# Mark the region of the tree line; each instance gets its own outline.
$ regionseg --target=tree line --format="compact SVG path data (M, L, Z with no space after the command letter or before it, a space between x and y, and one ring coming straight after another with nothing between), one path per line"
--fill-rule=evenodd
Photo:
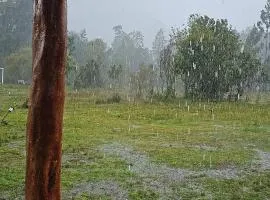
M260 21L242 33L238 33L229 23L226 19L216 19L206 16L194 14L190 16L187 24L182 28L172 28L168 39L163 30L159 30L154 39L151 50L144 46L144 35L139 31L126 32L121 25L113 26L114 36L113 42L109 45L101 39L88 40L85 29L78 33L70 31L68 35L68 50L66 74L66 84L73 89L90 88L103 88L115 90L124 90L139 98L143 98L159 96L163 98L174 98L179 91L184 93L187 98L196 99L220 99L229 98L238 99L248 91L269 91L270 59L269 49L270 43L269 39L270 17L270 0L267 0L267 4L261 12ZM14 0L0 3L0 28L1 32L0 41L0 64L6 68L6 82L15 83L21 79L27 81L31 80L31 21L32 3L25 0Z

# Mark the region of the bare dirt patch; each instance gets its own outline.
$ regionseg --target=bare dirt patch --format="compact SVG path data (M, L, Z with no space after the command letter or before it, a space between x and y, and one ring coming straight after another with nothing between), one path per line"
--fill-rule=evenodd
M76 185L70 192L68 197L65 197L65 199L73 199L77 197L79 197L83 194L85 194L91 196L104 196L108 197L113 200L124 200L128 199L128 192L126 191L117 184L116 182L112 181L100 181L98 182L84 183Z
M160 199L179 199L179 196L175 196L171 186L182 182L188 180L206 176L212 178L233 179L238 177L239 171L234 167L218 170L212 170L194 171L186 169L177 168L173 168L163 164L158 164L151 161L149 157L145 154L138 152L134 150L130 147L117 143L105 145L102 149L105 154L117 156L126 161L128 167L130 171L135 173L138 176L142 178L144 186L145 187L152 190L160 195Z

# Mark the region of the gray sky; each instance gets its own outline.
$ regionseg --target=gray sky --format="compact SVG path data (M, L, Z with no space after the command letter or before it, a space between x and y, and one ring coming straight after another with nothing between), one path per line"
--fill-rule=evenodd
M119 24L123 25L124 30L127 32L134 30L138 30L142 31L145 37L145 44L148 48L152 46L152 42L156 33L161 28L165 28L168 34L170 27L181 27L187 20L190 14L196 13L203 14L216 18L227 18L232 26L240 31L253 24L259 20L260 12L264 7L266 0L68 0L68 21L69 30L79 31L85 28L90 39L97 38L97 37L102 38L109 43L113 40L113 34L112 27Z

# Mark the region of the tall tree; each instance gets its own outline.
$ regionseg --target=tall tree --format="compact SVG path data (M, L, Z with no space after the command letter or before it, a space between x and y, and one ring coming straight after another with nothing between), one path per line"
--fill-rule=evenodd
M156 64L157 65L158 65L160 57L160 55L161 51L165 48L166 44L166 41L163 29L160 29L156 35L154 40L153 43L152 49L153 51L154 60Z
M107 71L110 70L106 68L107 61L106 54L106 48L107 50L106 43L101 39L95 39L87 43L87 47L86 52L83 53L86 55L86 62L88 62L84 65L80 65L79 69L77 69L76 77L75 80L74 85L77 89L78 88L84 87L82 88L91 87L100 87L103 85L104 81L107 76Z
M7 56L5 60L5 82L10 83L17 83L18 80L23 80L29 82L30 82L32 73L31 67L32 65L32 51L30 47L25 47L27 48L23 48L18 51Z
M86 32L87 31L83 30L79 33L77 33L73 31L69 32L69 38L70 38L69 42L72 42L72 50L70 55L74 58L76 63L81 66L86 65L88 58L87 52L88 50L88 42L89 42L87 38Z
M160 65L161 64L161 60L159 60L163 57L165 57L165 55L162 55L160 54L165 52L164 50L166 45L166 41L165 37L164 32L161 28L156 35L154 40L153 43L152 50L153 54L154 66L154 72L157 80L156 81L157 86L161 85L161 90L163 91L164 86L165 82L165 76Z
M4 57L9 55L9 54L14 52L25 45L29 44L31 41L31 33L32 11L32 1L26 0L10 0L6 1L0 2L0 45L1 46L0 51L0 64L3 64Z
M159 61L160 61L159 65L160 71L160 75L165 84L166 89L165 93L165 97L175 97L175 84L176 76L178 75L177 70L177 69L175 66L174 60L175 48L175 42L173 36L170 40L168 45L161 51Z
M269 36L270 20L270 0L267 0L267 2L264 9L261 12L261 22L258 23L259 27L264 30L265 30L265 36L266 40L265 49L265 62L268 62L269 58L268 52L269 50Z
M124 79L123 82L127 84L128 80L127 79L130 73L137 71L142 64L148 65L152 63L151 55L149 49L145 48L143 42L143 34L139 31L132 31L131 33L127 33L123 31L123 26L119 25L113 28L115 35L112 45L111 54L112 52L111 59L111 64L114 65L121 65L123 68L123 73L124 75L122 79Z
M243 90L248 83L253 79L260 65L260 63L255 54L244 49L239 39L239 35L231 27L226 20L216 20L206 16L192 15L189 20L187 29L179 33L176 42L177 47L176 62L176 71L181 74L185 84L185 93L187 97L216 99L222 98L226 92L230 92L239 96L243 94Z
M65 73L67 38L67 24L66 17L67 4L66 0L34 0L33 45L33 83L30 98L30 106L28 114L27 131L27 158L26 181L26 186L25 199L30 200L61 200L60 185L61 164L62 134L64 99L65 94L64 89L65 83L64 79Z

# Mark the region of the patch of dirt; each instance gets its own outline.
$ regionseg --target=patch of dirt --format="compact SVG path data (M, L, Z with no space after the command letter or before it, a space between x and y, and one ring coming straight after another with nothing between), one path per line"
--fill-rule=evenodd
M24 148L25 143L23 143L25 142L20 140L18 141L13 141L7 144L7 145L9 148L20 149Z
M230 167L226 168L218 170L214 169L216 170L206 170L201 172L203 173L207 176L211 178L215 178L230 179L234 179L239 178L240 172L236 167Z
M116 143L106 145L101 149L107 154L117 156L126 161L127 164L130 171L142 178L144 186L160 194L160 199L179 199L179 196L174 196L170 185L180 183L188 179L193 178L205 176L213 178L232 179L238 177L238 171L235 167L218 170L212 170L194 171L185 169L168 167L167 165L159 164L161 165L151 162L150 158L145 154L140 153L135 151L130 147L125 146L118 143Z
M204 144L200 145L185 145L177 143L172 143L170 144L164 144L160 145L163 147L180 148L189 148L193 149L191 148L207 151L217 151L218 149L218 147L215 147Z
M65 199L73 199L77 197L79 197L83 194L86 194L90 196L92 195L99 196L105 196L110 198L113 200L124 200L128 199L128 192L122 189L116 182L112 181L99 181L101 182L97 182L85 183L77 185L70 191L70 195L65 197Z
M148 156L144 154L135 151L130 147L125 146L117 143L114 143L109 145L105 145L103 148L104 153L110 154L112 155L116 155L127 162L129 164L130 170L137 174L141 176L154 177L164 180L168 183L169 182L178 182L183 180L188 177L196 177L205 175L214 178L236 178L237 176L238 170L234 167L227 168L218 170L215 169L211 170L193 171L185 169L168 167L167 165L161 165L151 162Z
M260 150L256 150L257 154L258 152L259 160L258 159L255 163L259 165L259 170L269 170L270 168L270 152L264 152Z

